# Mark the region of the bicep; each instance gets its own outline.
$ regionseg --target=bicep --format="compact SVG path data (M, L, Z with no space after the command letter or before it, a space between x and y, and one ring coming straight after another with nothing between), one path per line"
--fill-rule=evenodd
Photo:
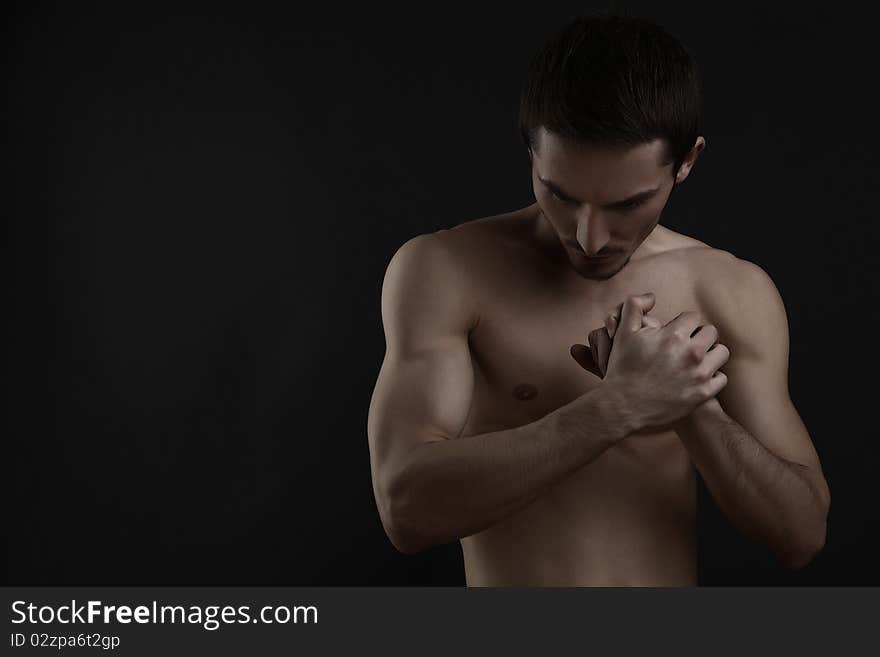
M368 434L370 449L376 476L386 477L399 470L401 461L410 450L422 443L457 437L463 429L470 406L473 384L472 368L466 344L447 344L402 357L386 356L379 374L371 402L368 423Z
M468 333L474 322L473 308L463 293L454 264L441 245L423 235L411 240L400 249L389 264L382 291L382 313L386 342L386 351L371 399L367 426L374 486L385 491L409 452L420 444L458 436L464 427L470 407L474 381L468 338Z

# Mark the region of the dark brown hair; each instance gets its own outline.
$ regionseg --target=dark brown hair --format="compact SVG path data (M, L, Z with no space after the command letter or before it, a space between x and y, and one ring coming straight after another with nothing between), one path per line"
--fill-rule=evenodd
M561 137L603 146L617 147L633 146L663 137L666 146L664 164L672 162L674 175L700 133L700 98L699 77L695 59L681 42L651 20L631 17L617 9L579 17L568 23L543 45L531 60L520 99L519 124L523 140L532 152L536 151L535 136L540 125Z

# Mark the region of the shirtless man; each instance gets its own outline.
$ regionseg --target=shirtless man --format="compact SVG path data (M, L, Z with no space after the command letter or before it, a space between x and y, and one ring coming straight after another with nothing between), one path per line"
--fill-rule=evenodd
M706 143L703 136L689 137L690 148L670 162L670 134L627 145L565 137L559 123L520 111L529 148L536 204L409 239L391 258L384 279L381 303L387 348L370 405L368 429L374 492L383 526L394 546L407 555L437 544L461 541L467 586L697 586L696 470L728 520L748 537L767 546L785 568L796 569L808 563L823 546L830 495L816 451L787 391L788 327L783 303L773 282L759 266L658 224L673 187L686 178ZM574 22L545 48L561 52L571 35L611 24ZM653 29L642 23L629 23L631 29ZM602 43L595 34L584 43Z

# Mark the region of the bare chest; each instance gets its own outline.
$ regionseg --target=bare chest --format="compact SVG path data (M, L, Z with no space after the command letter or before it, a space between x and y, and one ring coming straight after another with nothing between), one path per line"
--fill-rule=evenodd
M530 274L527 267L498 267L484 279L480 296L480 321L468 337L475 377L475 389L470 413L462 435L529 423L564 405L601 384L601 379L581 367L569 354L572 344L588 344L588 332L604 325L605 317L631 295L652 292L656 295L656 304L649 314L665 324L684 310L699 310L693 283L680 267L661 257L631 263L599 289L554 289L552 283Z
M523 267L497 270L485 283L479 323L469 337L474 373L474 389L471 408L461 437L529 424L602 384L601 379L581 367L569 354L573 343L587 344L588 332L603 325L606 315L630 295L653 291L658 299L650 314L665 324L685 309L698 309L691 281L669 261L661 257L628 264L605 288L580 294L575 290L558 291L542 283L540 276L531 276ZM692 474L689 459L675 432L633 434L554 488L555 495L569 497L628 479L629 492L642 486L647 494L656 495L658 487L687 491Z
M695 582L696 543L695 538L696 490L695 472L687 452L674 431L634 433L555 484L548 492L490 528L461 540L469 582L565 582L662 581ZM560 278L530 259L528 249L513 248L507 256L484 243L481 257L468 260L480 320L468 336L474 380L470 411L459 438L526 425L539 419L602 384L602 380L582 368L569 354L573 343L586 344L589 331L604 325L605 316L631 295L654 291L657 300L650 314L664 324L685 310L702 311L695 293L694 276L682 254L659 252L632 261L601 285L558 284Z

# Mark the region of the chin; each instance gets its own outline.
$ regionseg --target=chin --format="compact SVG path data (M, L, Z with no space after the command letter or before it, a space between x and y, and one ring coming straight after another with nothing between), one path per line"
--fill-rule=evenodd
M604 273L598 274L595 272L585 272L581 270L577 270L578 274L584 279L601 281L611 279L619 270L614 271L610 273Z
M607 280L613 277L623 269L630 262L630 256L627 256L622 264L607 268L599 267L584 267L582 262L569 261L572 267L582 278L597 281Z

